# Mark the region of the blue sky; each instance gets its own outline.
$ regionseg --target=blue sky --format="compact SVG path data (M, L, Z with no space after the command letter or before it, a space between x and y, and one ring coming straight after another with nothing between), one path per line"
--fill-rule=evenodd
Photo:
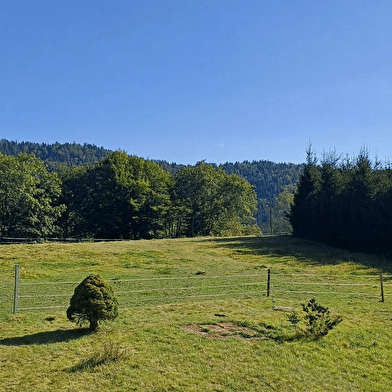
M41 143L68 142L89 143L115 150L120 149L140 157L189 164L202 160L218 163L252 160L301 163L305 160L306 147L310 141L318 154L335 148L338 153L356 155L364 145L369 149L371 157L392 158L392 1L312 0L77 0L14 0L2 3L0 20L0 138Z

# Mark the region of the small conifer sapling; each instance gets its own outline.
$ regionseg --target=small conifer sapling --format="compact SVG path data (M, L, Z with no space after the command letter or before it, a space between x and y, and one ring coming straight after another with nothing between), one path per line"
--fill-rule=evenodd
M83 280L75 289L70 301L70 305L67 311L67 318L71 321L75 322L79 325L88 322L90 325L90 330L95 331L98 327L100 321L113 320L118 316L118 302L110 285L99 275L90 275Z
M307 328L307 334L312 337L317 338L328 335L326 334L331 330L341 322L342 322L342 317L338 316L331 318L329 309L317 303L315 299L313 298L308 301L308 304L301 304L303 309L306 314L304 318L306 322Z

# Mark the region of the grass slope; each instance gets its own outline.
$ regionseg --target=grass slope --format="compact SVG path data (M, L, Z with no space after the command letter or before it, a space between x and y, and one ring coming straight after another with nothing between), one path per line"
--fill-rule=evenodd
M108 243L9 245L0 247L0 380L0 391L96 391L280 391L389 391L392 380L390 368L392 348L392 289L389 277L385 278L386 302L379 302L379 285L375 277L379 272L390 273L390 261L362 254L356 254L285 237L267 238L246 237L236 238L161 240ZM13 274L14 264L19 264L21 271L21 295L27 291L60 292L63 286L71 292L76 285L31 285L27 283L80 281L89 273L99 273L108 279L123 281L123 286L114 285L115 291L128 293L119 296L121 311L116 321L102 325L97 334L89 334L70 323L65 316L67 297L63 298L64 308L26 311L11 316ZM325 287L315 297L320 303L329 307L332 313L343 315L343 321L327 337L317 340L295 338L295 330L287 323L286 313L272 310L271 299L264 296L265 285L252 287L248 293L231 286L232 280L210 276L260 275L260 279L244 278L238 283L265 281L267 267L272 270L272 291L277 305L294 307L300 313L300 304L310 298L300 286L285 286L286 274L297 284L307 273L314 282L356 282L349 289L353 294L328 294ZM225 314L224 321L253 328L257 335L250 337L245 335L225 338L211 338L186 332L181 326L215 324L223 320L215 314ZM160 284L176 286L159 292ZM29 299L20 299L20 306L28 306ZM319 288L316 284L310 289L316 293ZM355 286L364 282L372 282L367 286ZM128 294L133 287L137 292Z

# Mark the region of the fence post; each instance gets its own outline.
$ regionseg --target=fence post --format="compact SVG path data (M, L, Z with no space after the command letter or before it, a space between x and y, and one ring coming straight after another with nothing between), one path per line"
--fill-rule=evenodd
M15 314L17 313L18 305L18 299L19 281L19 265L15 265L15 274L14 293L14 298L13 309L13 313Z
M270 295L270 269L268 269L267 282L267 297L271 296Z
M380 275L380 280L381 296L381 302L384 302L384 296L383 281L383 277L381 272Z

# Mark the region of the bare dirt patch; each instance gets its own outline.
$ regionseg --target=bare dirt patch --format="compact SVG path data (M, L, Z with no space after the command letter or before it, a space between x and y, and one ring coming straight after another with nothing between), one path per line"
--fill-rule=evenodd
M193 333L197 335L206 337L211 338L228 338L233 337L259 339L264 340L268 340L268 338L264 336L260 336L258 332L248 327L240 326L234 323L230 322L226 322L222 323L213 324L189 325L181 326L186 332Z

